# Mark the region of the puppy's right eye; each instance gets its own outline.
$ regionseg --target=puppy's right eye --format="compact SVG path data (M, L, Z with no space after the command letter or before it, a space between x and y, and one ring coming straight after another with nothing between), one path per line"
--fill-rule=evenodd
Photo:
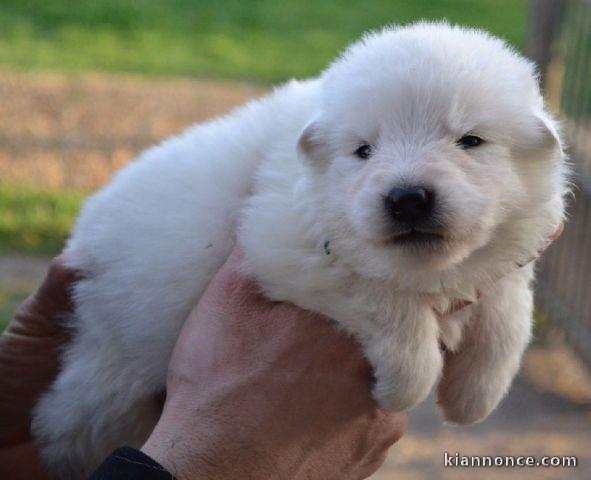
M484 141L483 139L477 136L467 134L462 137L455 143L463 149L468 149L480 146Z
M355 150L354 154L361 159L365 160L371 157L373 153L373 149L370 145L366 144L364 144L360 146Z

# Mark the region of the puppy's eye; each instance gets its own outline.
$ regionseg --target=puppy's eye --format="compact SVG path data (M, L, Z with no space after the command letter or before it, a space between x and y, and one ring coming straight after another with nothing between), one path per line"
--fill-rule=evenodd
M466 149L477 147L481 145L484 141L483 139L477 136L473 135L466 135L462 137L456 142L461 148Z
M361 159L367 159L371 157L373 153L373 149L370 145L366 144L364 144L360 146L355 150L354 154Z

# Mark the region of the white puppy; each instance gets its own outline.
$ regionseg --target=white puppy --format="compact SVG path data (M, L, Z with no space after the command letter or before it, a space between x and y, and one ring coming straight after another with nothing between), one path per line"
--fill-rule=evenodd
M71 265L86 275L76 286L72 342L64 352L62 373L36 406L33 428L48 466L59 478L81 478L119 444L140 445L159 417L153 394L164 389L168 362L183 321L237 241L244 246L248 268L269 297L326 314L360 341L375 372L374 396L386 409L407 410L425 398L443 371L441 343L456 354L449 356L439 394L445 418L464 425L485 418L507 392L529 338L532 315L532 265L516 267L530 259L563 219L564 160L557 129L544 109L533 65L498 40L482 32L441 24L424 23L372 33L351 47L317 79L291 83L225 117L194 128L148 151L87 202L66 250ZM458 311L454 304L474 302Z

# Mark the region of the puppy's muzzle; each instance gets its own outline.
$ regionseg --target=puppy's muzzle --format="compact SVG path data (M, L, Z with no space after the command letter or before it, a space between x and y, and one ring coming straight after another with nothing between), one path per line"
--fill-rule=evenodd
M412 187L396 188L391 190L385 199L385 206L388 217L395 222L402 230L414 229L429 222L433 214L434 204L434 192L426 187L420 186L410 186Z

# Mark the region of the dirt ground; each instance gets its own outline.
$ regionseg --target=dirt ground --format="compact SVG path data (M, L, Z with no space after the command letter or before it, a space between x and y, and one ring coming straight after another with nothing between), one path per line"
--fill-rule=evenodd
M141 149L195 122L217 115L265 90L257 86L188 80L162 80L107 76L69 77L54 75L22 75L3 73L0 77L0 181L41 187L92 190L105 183L116 169L130 160ZM484 423L471 427L452 427L442 423L432 399L411 413L408 433L392 450L385 465L373 478L377 480L416 479L591 479L591 376L563 342L559 334L553 333L546 338L537 340L528 351L521 373L501 407ZM576 455L580 464L576 469L554 468L484 468L480 469L444 468L443 453L468 455ZM22 295L34 288L46 269L47 257L0 256L0 289Z
M182 131L193 123L205 120L227 112L233 107L264 92L264 88L259 86L208 81L146 79L142 77L91 76L31 75L0 72L0 181L56 189L94 190L107 182L114 172L145 148Z

